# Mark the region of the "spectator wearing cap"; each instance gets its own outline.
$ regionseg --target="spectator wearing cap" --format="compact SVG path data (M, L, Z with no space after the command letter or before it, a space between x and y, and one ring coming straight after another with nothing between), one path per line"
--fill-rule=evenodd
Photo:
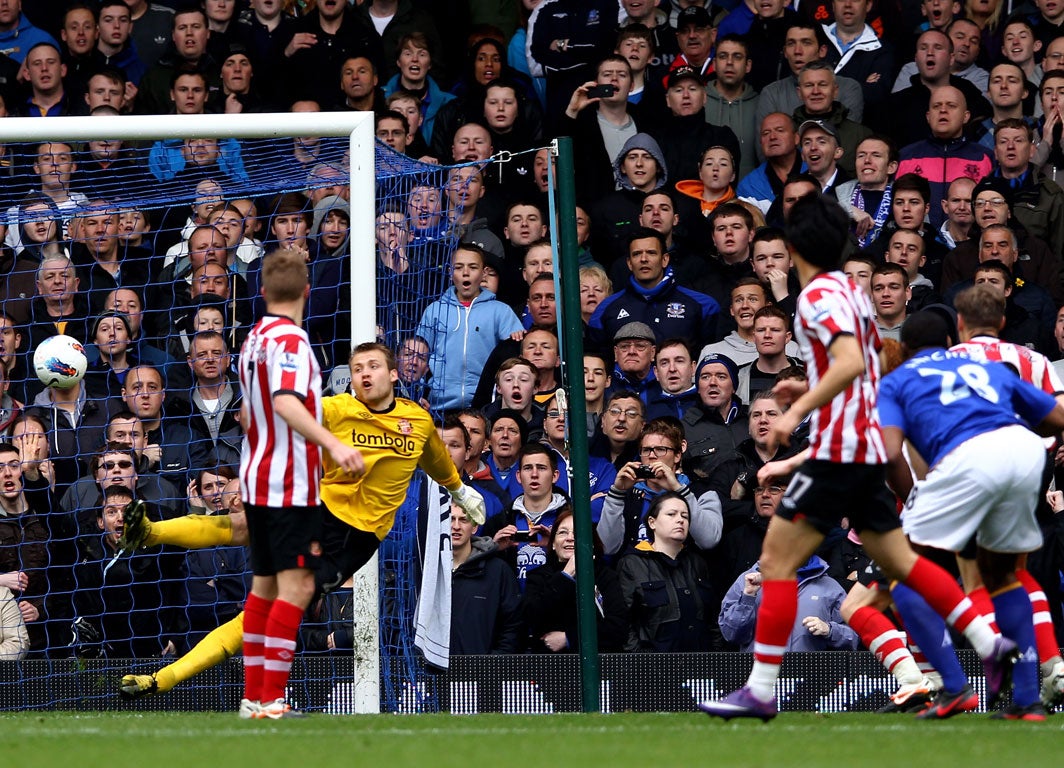
M698 172L695 163L705 148L712 146L724 146L730 150L737 164L741 162L741 148L738 139L732 129L726 126L719 126L708 122L705 108L707 101L704 77L696 67L682 66L672 68L667 78L666 103L669 112L656 120L650 131L663 150L668 177L672 179L692 178Z
M87 368L84 380L87 396L96 399L103 399L120 397L127 372L139 363L133 341L132 329L128 317L121 312L111 311L103 311L94 319L88 342L96 348L97 358Z
M748 435L747 408L737 396L738 380L738 368L731 358L722 354L709 354L700 360L696 370L695 381L699 400L686 411L681 421L687 438L687 445L684 454L684 467L691 479L708 480L716 468L732 456L735 449Z
M964 94L954 86L942 86L932 91L926 118L931 130L931 138L910 144L900 149L898 174L915 173L928 180L931 188L931 200L940 200L945 197L950 183L962 175L977 181L988 175L993 167L992 158L983 146L964 137L964 130L970 117ZM929 212L932 229L937 231L945 215L940 206L932 206Z
M830 122L818 120L806 120L798 127L799 149L808 174L812 176L819 182L822 192L830 192L835 186L851 180L851 176L839 167L839 161L846 151L840 146L837 127Z
M808 63L797 76L798 90L802 104L795 109L793 116L795 125L800 127L805 121L816 121L832 126L839 145L843 150L838 163L850 178L854 177L856 149L860 142L873 132L865 126L848 118L849 111L838 99L839 89L831 65L822 60Z
M230 42L221 65L221 88L210 93L205 111L222 114L258 113L274 111L255 86L255 69L249 56L247 47L241 42Z
M627 322L613 336L614 367L606 393L607 397L614 392L627 391L635 393L645 402L648 390L655 379L654 361L656 352L656 340L653 331L643 322Z
M647 133L638 133L626 141L613 164L616 189L597 199L590 210L592 225L592 251L600 262L607 266L628 256L628 240L635 231L645 196L650 192L667 189L668 175L662 150L657 141Z
M1062 303L1061 295L1059 254L1053 253L1042 239L1032 236L1013 214L1013 190L1005 179L991 176L979 182L972 190L972 202L975 220L972 237L960 243L946 255L943 261L940 285L943 295L950 295L958 289L957 285L973 278L982 259L979 233L992 226L1007 225L1015 234L1018 255L1015 264L1010 267L1014 275L1043 287L1050 292L1057 304Z
M593 314L588 324L589 341L602 345L607 339L614 338L619 329L632 322L644 323L651 328L656 341L672 338L687 338L694 345L700 345L715 339L720 306L713 298L678 285L671 269L665 238L655 230L640 227L629 239L628 265L632 275L624 288L603 300Z
M692 5L682 9L676 17L676 38L680 53L673 61L672 68L691 67L704 78L713 73L713 45L716 35L709 12L702 5Z

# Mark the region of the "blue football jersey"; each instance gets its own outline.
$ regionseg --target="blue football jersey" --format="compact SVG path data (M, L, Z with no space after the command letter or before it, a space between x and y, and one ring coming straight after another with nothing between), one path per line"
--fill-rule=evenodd
M899 427L931 467L958 445L971 438L1003 427L1019 424L1035 426L1055 407L1055 399L1023 381L1007 366L994 362L982 363L957 352L936 349L924 351L897 368L881 381L878 405L882 427Z

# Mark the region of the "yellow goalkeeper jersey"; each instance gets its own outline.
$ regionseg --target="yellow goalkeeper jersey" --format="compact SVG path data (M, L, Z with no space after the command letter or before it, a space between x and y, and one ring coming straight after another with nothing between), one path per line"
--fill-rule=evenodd
M382 413L373 412L353 395L345 394L323 398L323 422L326 428L341 440L359 450L365 463L365 475L356 479L335 465L327 451L323 451L325 472L321 485L321 498L333 515L356 528L374 533L382 541L393 526L396 511L405 499L414 469L419 465L435 480L453 491L461 485L461 479L427 411L413 401L397 398L392 409Z

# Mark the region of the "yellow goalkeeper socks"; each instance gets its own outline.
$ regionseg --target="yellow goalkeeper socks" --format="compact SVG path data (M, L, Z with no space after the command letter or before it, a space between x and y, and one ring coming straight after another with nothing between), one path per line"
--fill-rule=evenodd
M164 544L181 546L190 549L197 549L232 544L233 537L231 521L228 515L209 516L205 515L189 515L158 522L151 522L144 546L153 546Z
M184 656L155 673L159 693L171 690L174 686L213 666L220 664L241 650L243 630L243 612L235 618L213 630Z

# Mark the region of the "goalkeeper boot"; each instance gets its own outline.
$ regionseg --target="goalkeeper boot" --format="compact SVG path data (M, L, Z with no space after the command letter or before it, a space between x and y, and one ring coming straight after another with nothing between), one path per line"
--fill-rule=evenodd
M256 719L278 719L303 718L307 715L294 709L282 698L275 699L277 700L260 705L258 714L253 717Z
M157 681L154 675L143 675L132 674L124 675L121 679L119 689L121 698L131 700L158 693Z
M133 500L123 509L123 528L118 543L119 548L124 552L131 552L139 548L148 536L150 529L150 522L146 517L147 508L144 502L140 500Z
M1064 701L1064 661L1060 661L1053 664L1052 669L1043 677L1041 685L1041 700L1046 709L1052 710L1059 707Z
M260 715L262 708L260 703L256 701L252 701L246 698L242 698L239 706L238 713L240 719L258 719Z

